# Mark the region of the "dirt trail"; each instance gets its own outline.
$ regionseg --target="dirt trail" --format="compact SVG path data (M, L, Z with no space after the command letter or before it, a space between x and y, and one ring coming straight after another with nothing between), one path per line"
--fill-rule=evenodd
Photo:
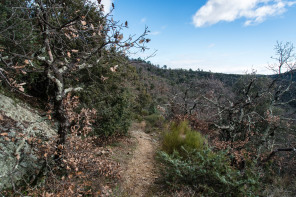
M157 146L157 142L153 140L153 139L150 135L145 133L140 129L131 131L131 136L135 138L138 142L136 149L133 154L132 158L129 162L127 169L123 176L124 180L124 184L123 185L125 189L129 194L129 196L135 196L139 197L141 196L145 196L149 188L154 182L154 181L157 176L155 169L154 163L155 163L154 159L155 151Z

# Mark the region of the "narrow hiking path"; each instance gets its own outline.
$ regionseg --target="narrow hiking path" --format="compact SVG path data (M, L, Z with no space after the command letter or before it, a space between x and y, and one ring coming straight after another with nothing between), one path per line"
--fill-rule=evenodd
M155 160L154 158L157 146L157 141L155 141L151 135L147 134L140 128L130 131L131 136L136 139L137 145L132 158L129 162L126 170L123 176L123 186L125 191L131 196L138 196L136 197L146 196L148 190L154 182L157 177L157 174L155 168Z

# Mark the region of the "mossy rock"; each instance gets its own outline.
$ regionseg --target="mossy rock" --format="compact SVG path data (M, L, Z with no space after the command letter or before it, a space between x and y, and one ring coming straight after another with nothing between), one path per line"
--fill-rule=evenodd
M11 182L18 184L26 177L33 175L41 167L42 163L38 161L36 153L38 150L32 147L29 139L34 138L42 139L41 144L48 140L56 137L56 130L52 128L45 118L38 115L37 111L33 109L21 102L0 94L0 135L0 190L11 187L12 186Z

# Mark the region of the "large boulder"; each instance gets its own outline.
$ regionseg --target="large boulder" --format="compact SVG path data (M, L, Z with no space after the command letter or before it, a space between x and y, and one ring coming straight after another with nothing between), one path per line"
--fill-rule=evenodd
M56 135L56 130L50 125L45 116L43 117L37 114L38 112L22 102L18 100L14 100L4 95L0 94L0 191L5 188L9 188L20 183L23 180L30 176L36 174L41 167L42 163L38 157L38 146L34 146L35 141L37 138L40 144L54 139Z

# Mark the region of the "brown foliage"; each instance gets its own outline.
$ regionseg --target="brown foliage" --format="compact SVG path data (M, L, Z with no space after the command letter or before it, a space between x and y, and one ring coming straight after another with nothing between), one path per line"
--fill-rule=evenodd
M83 139L77 136L69 135L66 143L64 147L64 156L62 165L65 167L65 171L64 175L58 176L55 167L49 172L45 183L37 190L32 190L30 195L47 196L84 196L82 195L100 196L104 193L108 193L110 189L106 190L109 186L104 183L106 179L111 179L115 181L119 178L119 164L110 160L104 153L110 150L101 147L97 147L94 142L97 139L91 138Z

